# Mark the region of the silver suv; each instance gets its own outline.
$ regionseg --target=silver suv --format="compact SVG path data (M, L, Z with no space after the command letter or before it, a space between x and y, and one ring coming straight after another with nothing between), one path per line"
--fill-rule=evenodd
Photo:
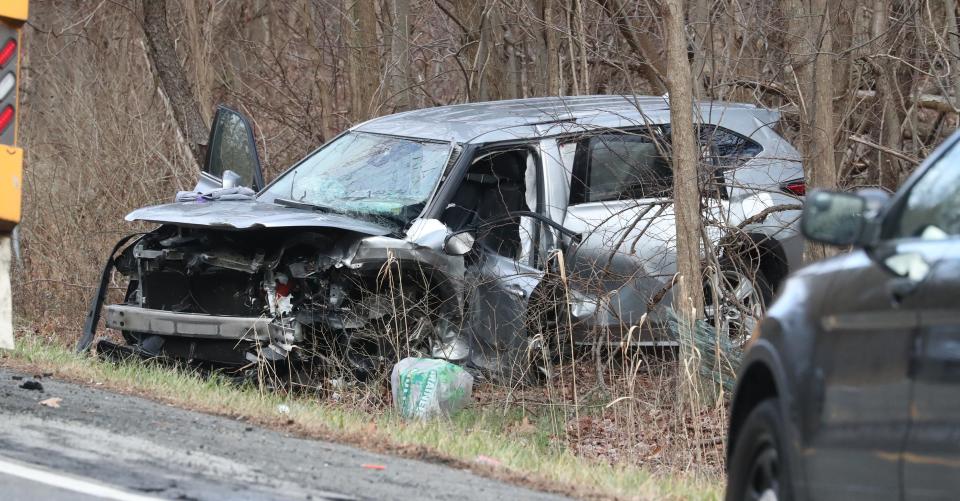
M262 361L321 368L337 363L363 378L404 354L448 358L496 378L515 380L547 373L560 345L601 343L644 345L673 343L663 330L675 269L669 102L665 97L587 96L528 99L437 107L376 118L340 134L265 186L251 127L242 115L221 106L216 116L204 171L194 192L178 194L178 202L134 210L126 219L160 224L155 230L119 243L104 272L104 285L113 266L130 279L125 301L105 307L105 325L123 333L125 347L102 341L100 347L239 366ZM776 286L800 261L801 243L795 224L804 187L799 154L773 129L778 113L743 104L698 103L706 245L708 317L727 335L744 338ZM80 348L91 346L103 301L103 288L94 300Z

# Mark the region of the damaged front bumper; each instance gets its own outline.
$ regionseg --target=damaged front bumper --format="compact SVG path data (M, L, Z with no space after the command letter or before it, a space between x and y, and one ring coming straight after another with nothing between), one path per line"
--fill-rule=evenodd
M275 325L274 320L263 317L239 317L217 316L193 313L182 313L144 308L121 304L115 304L106 306L105 327L121 331L125 330L148 334L168 336L180 336L196 338L245 341L268 341L271 337L271 332L282 335L283 326Z

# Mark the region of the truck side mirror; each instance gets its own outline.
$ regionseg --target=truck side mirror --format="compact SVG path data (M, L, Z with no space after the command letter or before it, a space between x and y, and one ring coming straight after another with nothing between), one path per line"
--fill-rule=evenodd
M830 245L841 246L852 245L861 243L867 220L866 214L867 206L867 200L857 194L825 191L815 191L806 198L804 205L801 223L801 230L804 236L810 240Z

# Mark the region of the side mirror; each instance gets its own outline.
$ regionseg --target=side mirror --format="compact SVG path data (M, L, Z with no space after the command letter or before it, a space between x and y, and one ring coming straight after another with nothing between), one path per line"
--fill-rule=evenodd
M445 238L443 248L445 253L452 256L461 256L466 254L474 247L475 241L475 237L470 231L462 231L460 232L452 233Z
M840 246L852 245L861 243L867 221L867 200L859 195L849 193L822 191L816 191L807 196L804 206L801 223L801 230L804 236L813 241L831 245Z

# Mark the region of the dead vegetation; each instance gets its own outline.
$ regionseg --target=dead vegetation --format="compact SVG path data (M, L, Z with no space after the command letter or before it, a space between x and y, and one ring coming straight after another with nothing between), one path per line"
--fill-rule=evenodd
M495 0L299 0L279 3L260 0L171 0L165 3L174 46L203 120L209 123L214 104L227 101L254 119L268 179L349 125L386 113L439 104L557 94L662 94L665 90L664 26L653 1L593 0L499 2ZM183 135L178 100L164 92L149 61L143 7L138 1L32 0L24 64L22 142L26 152L24 224L20 228L22 260L13 274L17 322L41 337L71 346L75 342L105 254L121 235L143 229L122 221L127 212L143 205L170 201L177 190L192 188L197 176L190 138ZM894 187L957 125L958 52L955 1L896 0L820 2L828 14L807 11L799 1L688 0L686 24L697 97L744 102L780 109L786 117L780 126L811 159L827 155L840 188ZM542 428L547 442L602 461L643 466L666 472L721 472L725 416L723 390L693 398L679 390L683 378L696 379L697 369L655 354L613 348L584 352L563 362L555 377L539 388L480 386L476 404L522 415L508 426ZM316 399L380 413L386 409L388 395L379 384L338 386L326 380ZM122 295L124 283L111 283L111 294Z

